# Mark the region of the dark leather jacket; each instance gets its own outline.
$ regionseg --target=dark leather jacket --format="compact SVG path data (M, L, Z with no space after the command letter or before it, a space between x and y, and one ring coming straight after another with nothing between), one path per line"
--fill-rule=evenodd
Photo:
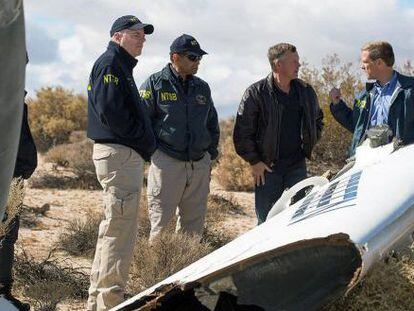
M239 106L234 129L233 138L236 151L241 157L252 165L261 161L269 165L277 161L279 157L279 151L280 133L283 129L280 128L283 112L283 106L278 103L275 92L272 73L267 77L257 82L250 86L246 91ZM319 106L317 97L315 92L310 85L299 79L292 80L292 87L295 87L298 93L300 105L303 107L303 116L301 124L302 145L302 149L306 157L310 159L312 150L318 140L319 140L323 126L323 113Z

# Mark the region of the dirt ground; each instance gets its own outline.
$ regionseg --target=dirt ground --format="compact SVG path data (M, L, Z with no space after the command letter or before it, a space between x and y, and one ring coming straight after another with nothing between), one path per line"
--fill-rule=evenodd
M17 252L24 252L38 260L44 259L55 246L60 234L72 219L85 219L92 212L97 213L101 211L101 191L97 190L51 189L34 189L27 186L24 204L28 210L37 211L47 210L46 212L35 216L35 223L24 223L25 219L21 219L23 224L19 232L19 239L17 243ZM219 224L219 229L234 237L242 234L256 225L256 218L254 210L254 194L247 192L235 192L225 191L213 177L211 184L211 194L222 197L241 206L241 211L230 215ZM65 260L70 267L80 268L84 273L89 274L92 259L84 257L73 257L61 251L54 254ZM85 310L86 301L64 300L57 306L57 310L64 311L76 311ZM399 276L403 270L404 282L407 283L407 276L412 276L412 263L396 265L388 268L395 276ZM374 281L366 282L364 287L367 292L362 297L368 297L379 294L378 288L385 285L380 285L374 277ZM332 309L333 310L361 310L358 298L344 308ZM42 174L51 169L50 164L43 162L41 157L40 162L36 175ZM404 286L405 296L400 293L394 292L398 297L393 300L398 302L399 296L407 297L411 294L412 282L408 286ZM392 281L391 275L381 277L390 279L390 284L394 284L392 289L386 291L392 294L399 281ZM394 310L405 310L404 306ZM382 302L375 301L381 307ZM362 310L373 310L369 307ZM377 308L382 311L387 309ZM376 270L381 271L381 267ZM398 280L402 279L401 275Z
M19 231L19 237L16 247L17 251L24 251L29 255L38 260L44 259L49 253L57 241L60 234L65 228L71 219L83 219L91 212L101 212L101 191L97 190L81 190L69 189L65 190L53 189L34 189L27 186L24 201L26 208L31 210L48 209L43 215L36 216L36 223L28 226L22 225ZM232 215L231 219L226 219L221 225L229 232L231 236L237 236L247 231L256 225L256 218L254 212L254 194L245 192L229 192L222 189L216 181L212 180L211 185L211 194L215 194L238 204L242 207L242 213L236 215ZM65 253L58 253L56 254L63 257L69 265L80 268L88 274L91 266L91 259L79 257L72 257ZM64 301L58 305L57 310L84 310L85 306L85 301ZM40 158L39 166L35 174L42 174L46 170L50 170L50 166Z

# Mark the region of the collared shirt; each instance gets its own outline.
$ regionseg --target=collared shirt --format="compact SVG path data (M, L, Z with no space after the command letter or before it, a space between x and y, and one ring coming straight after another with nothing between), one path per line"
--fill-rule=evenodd
M391 100L397 85L397 75L395 71L390 81L383 86L378 83L378 81L374 83L374 93L372 111L370 121L370 127L374 126L388 123L388 117L389 111L391 104Z

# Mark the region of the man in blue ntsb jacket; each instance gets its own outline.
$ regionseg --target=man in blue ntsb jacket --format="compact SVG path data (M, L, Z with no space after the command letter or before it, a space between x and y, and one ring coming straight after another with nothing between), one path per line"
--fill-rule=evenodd
M375 83L366 83L366 89L354 102L353 109L349 108L341 98L341 94L339 89L333 88L330 93L331 101L330 110L335 119L348 130L353 133L353 137L349 153L350 155L354 155L356 147L366 138L367 130L375 126L384 124L389 126L392 132L392 136L402 141L402 143L407 144L414 142L414 78L405 76L399 73L393 69L394 61L394 53L391 45L388 42L378 41L366 43L361 50L361 68L365 73L369 80L376 80Z
M91 282L87 310L108 310L124 301L124 290L128 277L128 273L136 238L138 210L143 174L144 161L149 159L155 148L155 140L149 120L145 115L132 72L137 63L136 57L141 54L145 40L145 35L153 33L154 27L148 24L143 24L136 16L129 15L118 18L114 23L110 31L111 40L106 51L98 58L93 67L88 88L88 125L87 134L95 143L93 149L93 159L98 179L103 189L104 217L100 225L95 255L91 271Z
M170 50L170 62L160 71L150 76L143 84L140 89L140 93L151 118L153 128L157 141L157 149L151 159L151 165L149 169L147 195L151 228L150 239L154 238L169 222L178 208L177 230L198 234L202 234L209 190L210 172L210 162L216 158L218 154L219 129L217 114L211 96L210 88L206 82L195 76L202 57L206 52L201 49L196 39L189 35L184 34L173 41Z

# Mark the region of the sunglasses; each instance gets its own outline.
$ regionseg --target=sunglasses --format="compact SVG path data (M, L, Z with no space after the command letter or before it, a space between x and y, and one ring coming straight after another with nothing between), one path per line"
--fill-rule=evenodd
M190 54L185 54L185 55L189 60L193 62L200 61L202 58L202 56L198 56Z

